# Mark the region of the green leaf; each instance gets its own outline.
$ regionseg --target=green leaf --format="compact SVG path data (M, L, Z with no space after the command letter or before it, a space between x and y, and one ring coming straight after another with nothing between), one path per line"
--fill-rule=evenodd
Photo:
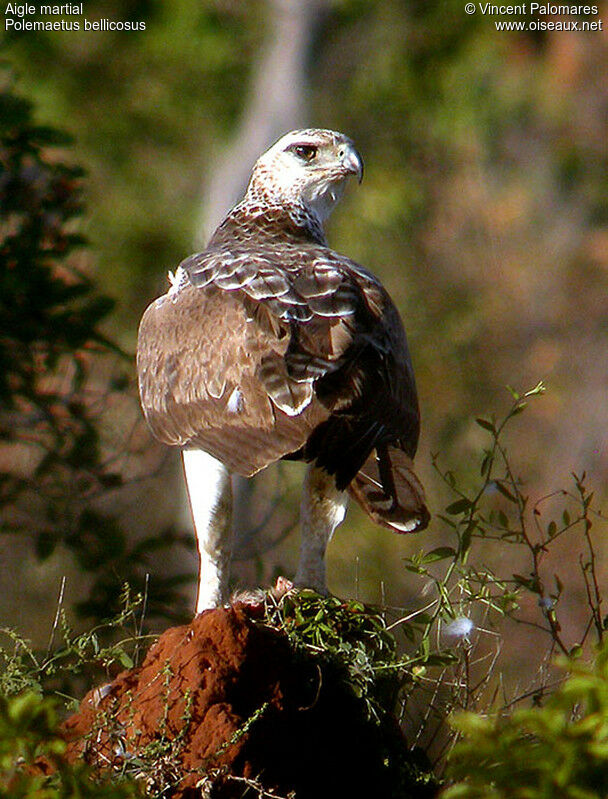
M503 482L499 480L495 480L494 484L497 490L506 498L514 504L518 504L518 500L516 496L508 489L506 487Z
M475 420L478 425L484 429L493 433L494 434L496 433L496 429L494 423L485 419L479 417L475 419Z
M445 511L453 516L457 516L459 513L463 513L471 508L473 504L470 499L467 499L467 497L462 497L446 507Z
M525 587L529 587L530 583L530 579L519 574L515 573L514 572L513 577L516 583Z
M458 657L452 653L446 652L444 653L437 653L431 654L427 657L426 661L427 665L442 666L448 666L458 662Z
M486 452L481 464L480 471L481 476L484 476L488 472L492 465L494 460L492 452Z
M461 557L469 550L471 544L472 536L474 531L478 526L476 520L471 520L463 532L461 537L460 544L460 548L459 553Z
M445 472L444 476L446 481L450 486L450 487L454 488L456 484L456 479L452 471L449 470Z
M429 563L445 559L455 557L456 551L451 547L439 547L430 551L423 556L422 563Z
M516 583L536 594L540 594L540 589L537 580L533 577L526 577L520 574L514 573L513 578Z
M445 510L448 514L453 515L457 515L462 513L470 509L472 505L471 501L467 497L463 497L448 505Z

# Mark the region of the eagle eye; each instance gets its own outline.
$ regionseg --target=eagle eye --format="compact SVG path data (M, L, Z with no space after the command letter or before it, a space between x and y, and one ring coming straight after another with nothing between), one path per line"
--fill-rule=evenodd
M294 144L290 149L302 160L306 162L310 162L316 157L317 153L317 148L315 145L303 144Z

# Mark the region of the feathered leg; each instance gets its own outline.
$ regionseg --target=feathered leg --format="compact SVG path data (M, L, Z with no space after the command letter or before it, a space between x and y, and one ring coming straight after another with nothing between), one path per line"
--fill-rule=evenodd
M335 485L335 479L324 470L312 464L308 467L304 482L300 516L301 534L300 559L294 582L296 586L311 588L322 594L327 594L325 570L325 556L326 548L336 528L343 520L346 512L347 502L347 492L338 491Z
M220 606L228 601L228 584L232 543L232 495L230 474L223 464L202 450L187 449L182 451L184 470L200 559L199 579L196 612L199 613L206 609Z

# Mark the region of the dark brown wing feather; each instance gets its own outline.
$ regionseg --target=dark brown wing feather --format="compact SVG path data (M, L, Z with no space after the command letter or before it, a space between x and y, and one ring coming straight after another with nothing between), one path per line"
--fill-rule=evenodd
M346 488L366 461L371 451L388 443L398 447L411 457L415 454L419 433L419 411L414 378L406 339L398 313L385 290L359 267L353 265L354 275L364 300L349 324L356 330L347 353L335 370L328 372L315 383L316 396L334 411L312 434L305 449L306 459L315 460L335 476L338 489Z

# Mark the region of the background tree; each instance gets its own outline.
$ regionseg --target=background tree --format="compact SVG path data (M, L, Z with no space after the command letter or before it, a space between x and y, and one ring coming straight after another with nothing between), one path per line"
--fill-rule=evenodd
M70 146L70 137L53 128L35 124L30 103L13 92L9 82L0 94L0 162L3 170L0 185L0 329L0 433L2 460L0 477L2 532L13 540L26 536L40 561L45 561L60 547L71 554L79 570L90 574L88 590L77 599L81 611L101 617L116 606L117 579L126 579L143 588L147 553L176 542L169 530L160 539L150 536L143 542L131 541L117 517L107 507L125 482L121 463L128 449L127 442L108 437L108 415L115 421L122 415L133 420L135 405L128 391L133 363L100 329L115 303L97 290L82 268L82 249L85 243L75 223L83 211L83 170L56 157L57 148ZM162 600L180 605L161 576L152 609L153 616Z

